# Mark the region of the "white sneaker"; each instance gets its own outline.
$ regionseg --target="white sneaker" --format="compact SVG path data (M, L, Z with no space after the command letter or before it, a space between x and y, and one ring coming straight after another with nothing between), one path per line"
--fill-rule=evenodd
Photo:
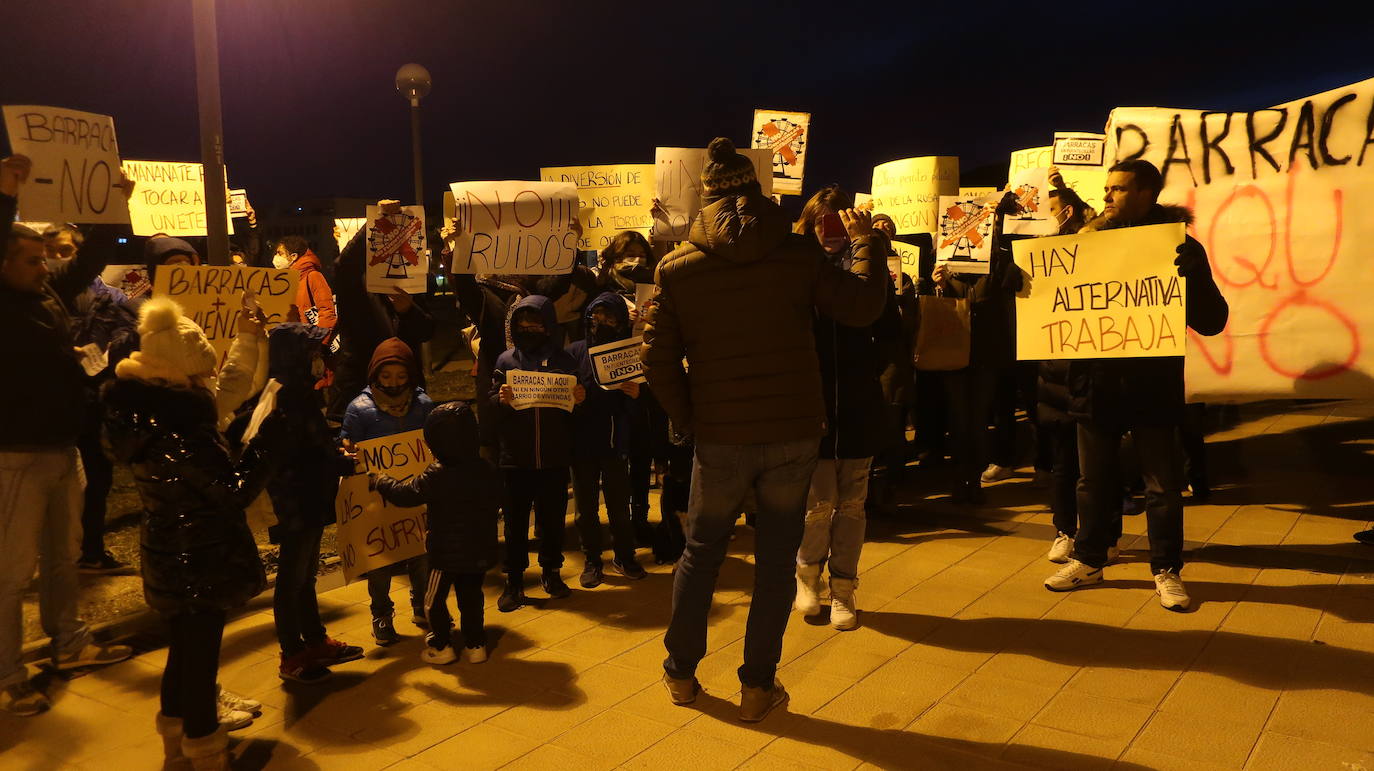
M475 646L473 647L465 647L463 654L464 661L469 664L479 664L488 660L488 653L485 646Z
M1154 575L1156 591L1160 598L1161 605L1166 609L1179 612L1186 611L1190 605L1190 598L1178 573L1172 570L1164 570Z
M261 714L263 705L260 701L248 698L223 688L221 684L217 684L218 691L217 701L221 709L235 710L249 713L256 716Z
M427 663L434 665L445 665L453 662L457 659L457 655L451 645L447 645L442 648L435 648L426 644L422 653L422 660Z
M1076 559L1071 558L1067 564L1044 582L1045 587L1052 591L1069 591L1089 585L1103 582L1102 569L1092 567Z
M1059 531L1047 554L1048 561L1060 564L1067 563L1071 557L1074 545L1074 538Z
M830 610L830 619L832 627L840 631L851 630L857 627L857 613L854 595L858 580L837 578L831 577L830 582L831 595Z
M798 565L796 571L796 578L797 590L794 606L805 616L812 616L820 613L820 581L821 565L817 563L812 565Z
M219 704L217 708L217 716L219 724L224 730L229 731L239 730L252 724L254 717L252 713L229 708Z
M1012 467L1008 467L995 464L990 464L981 475L981 480L986 483L995 482L1011 478L1015 475L1015 471Z

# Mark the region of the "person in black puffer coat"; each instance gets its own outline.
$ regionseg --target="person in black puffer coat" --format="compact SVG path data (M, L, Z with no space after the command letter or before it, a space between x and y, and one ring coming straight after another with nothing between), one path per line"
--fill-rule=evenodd
M874 455L886 444L886 405L879 377L885 367L880 345L901 335L901 322L890 278L881 314L875 322L865 326L847 326L817 311L814 325L826 410L827 432L820 444L819 459L810 485L804 535L797 557L797 608L807 615L818 614L821 568L829 565L831 596L831 622L836 628L849 629L856 623L853 598L865 530L868 481ZM800 234L818 240L832 261L845 270L854 259L853 248L838 213L853 206L851 195L831 185L817 192L806 204L796 228ZM868 258L887 261L886 237L873 237Z
M429 592L426 598L430 631L422 658L432 664L446 664L457 658L450 645L451 617L446 606L450 586L454 589L458 603L465 661L476 664L486 659L482 585L485 573L497 563L497 523L504 492L501 477L492 463L481 457L476 414L463 402L451 402L435 408L426 419L423 435L436 461L423 472L405 483L383 475L376 477L372 485L387 503L400 506L427 506L428 516L427 556L430 568Z
M227 736L217 717L216 673L226 612L243 605L266 587L264 571L244 509L263 490L276 463L280 463L285 428L277 414L269 416L235 463L217 429L217 409L210 385L218 358L201 329L170 300L158 298L145 303L140 313L140 349L116 367L116 379L104 387L106 441L113 458L131 465L144 510L141 541L141 560L145 599L170 625L170 644L162 684L158 728L165 738L181 735L180 750L201 769L224 759ZM167 742L169 761L179 758L175 743Z

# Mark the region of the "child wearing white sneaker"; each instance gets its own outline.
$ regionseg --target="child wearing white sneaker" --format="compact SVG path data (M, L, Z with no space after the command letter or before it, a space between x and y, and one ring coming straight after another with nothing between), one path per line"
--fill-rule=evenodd
M476 416L466 404L454 401L435 408L425 420L424 436L436 461L426 471L404 483L383 475L374 477L372 484L384 500L397 506L428 506L427 550L430 570L425 599L430 629L422 658L428 663L439 665L453 662L458 656L450 644L452 628L447 599L450 587L454 588L458 603L465 661L479 663L487 659L482 590L484 575L497 562L497 523L504 494L501 475L493 464L481 457Z

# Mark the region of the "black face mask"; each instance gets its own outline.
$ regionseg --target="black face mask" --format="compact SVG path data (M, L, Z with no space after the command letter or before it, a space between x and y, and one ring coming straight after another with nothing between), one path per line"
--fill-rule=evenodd
M599 345L617 341L621 339L620 328L607 325L601 325L592 331L591 337L594 343Z
M410 388L409 384L404 384L393 386L384 386L378 385L373 388L391 398L396 398L404 394Z
M646 264L642 264L631 266L627 264L622 264L617 266L615 272L620 276L634 283L645 284L650 284L654 283L654 271L652 267Z
M517 349L526 353L534 353L545 347L550 339L548 333L544 332L523 331L515 330L512 334L512 341Z

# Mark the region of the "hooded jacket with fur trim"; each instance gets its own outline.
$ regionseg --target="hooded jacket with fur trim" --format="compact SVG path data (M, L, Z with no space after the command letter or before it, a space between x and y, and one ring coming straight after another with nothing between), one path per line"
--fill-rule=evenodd
M573 426L571 414L559 408L535 407L519 410L501 403L499 397L500 388L506 383L508 373L515 370L577 375L577 363L563 347L563 332L553 302L543 295L531 295L518 302L512 309L505 333L510 334L511 318L527 309L539 314L549 335L548 342L536 351L523 351L516 347L501 353L494 365L488 397L492 403L491 418L483 428L484 442L492 444L488 437L494 437L500 448L500 467L505 468L542 469L547 468L566 468L571 462Z
M1172 425L1180 422L1184 401L1184 357L1150 357L1146 358L1072 360L1068 365L1069 415L1077 420L1117 426L1142 425ZM1226 325L1230 311L1214 280L1208 263L1207 270L1187 275L1186 318L1188 327L1205 336L1217 335ZM1085 231L1180 222L1191 224L1193 215L1186 207L1155 204L1139 222L1117 224L1101 216L1085 226ZM1206 258L1202 245L1188 235L1184 248L1198 251Z
M209 391L197 388L168 387L130 378L119 378L103 388L105 444L114 459L130 464L143 506L141 565L145 597L152 609L164 615L209 610L227 610L241 606L265 588L265 576L254 538L246 520L245 509L266 485L272 468L280 462L285 429L277 414L269 418L235 463L216 428L216 405Z
M690 228L690 241L662 259L655 277L660 290L655 306L647 312L642 356L649 385L679 431L692 432L699 441L732 444L753 444L819 438L825 433L825 409L813 325L814 309L842 324L861 327L873 323L883 311L888 281L883 254L871 260L872 236L855 239L851 269L847 271L829 263L816 239L791 233L791 223L780 208L756 189L748 193L709 200Z

